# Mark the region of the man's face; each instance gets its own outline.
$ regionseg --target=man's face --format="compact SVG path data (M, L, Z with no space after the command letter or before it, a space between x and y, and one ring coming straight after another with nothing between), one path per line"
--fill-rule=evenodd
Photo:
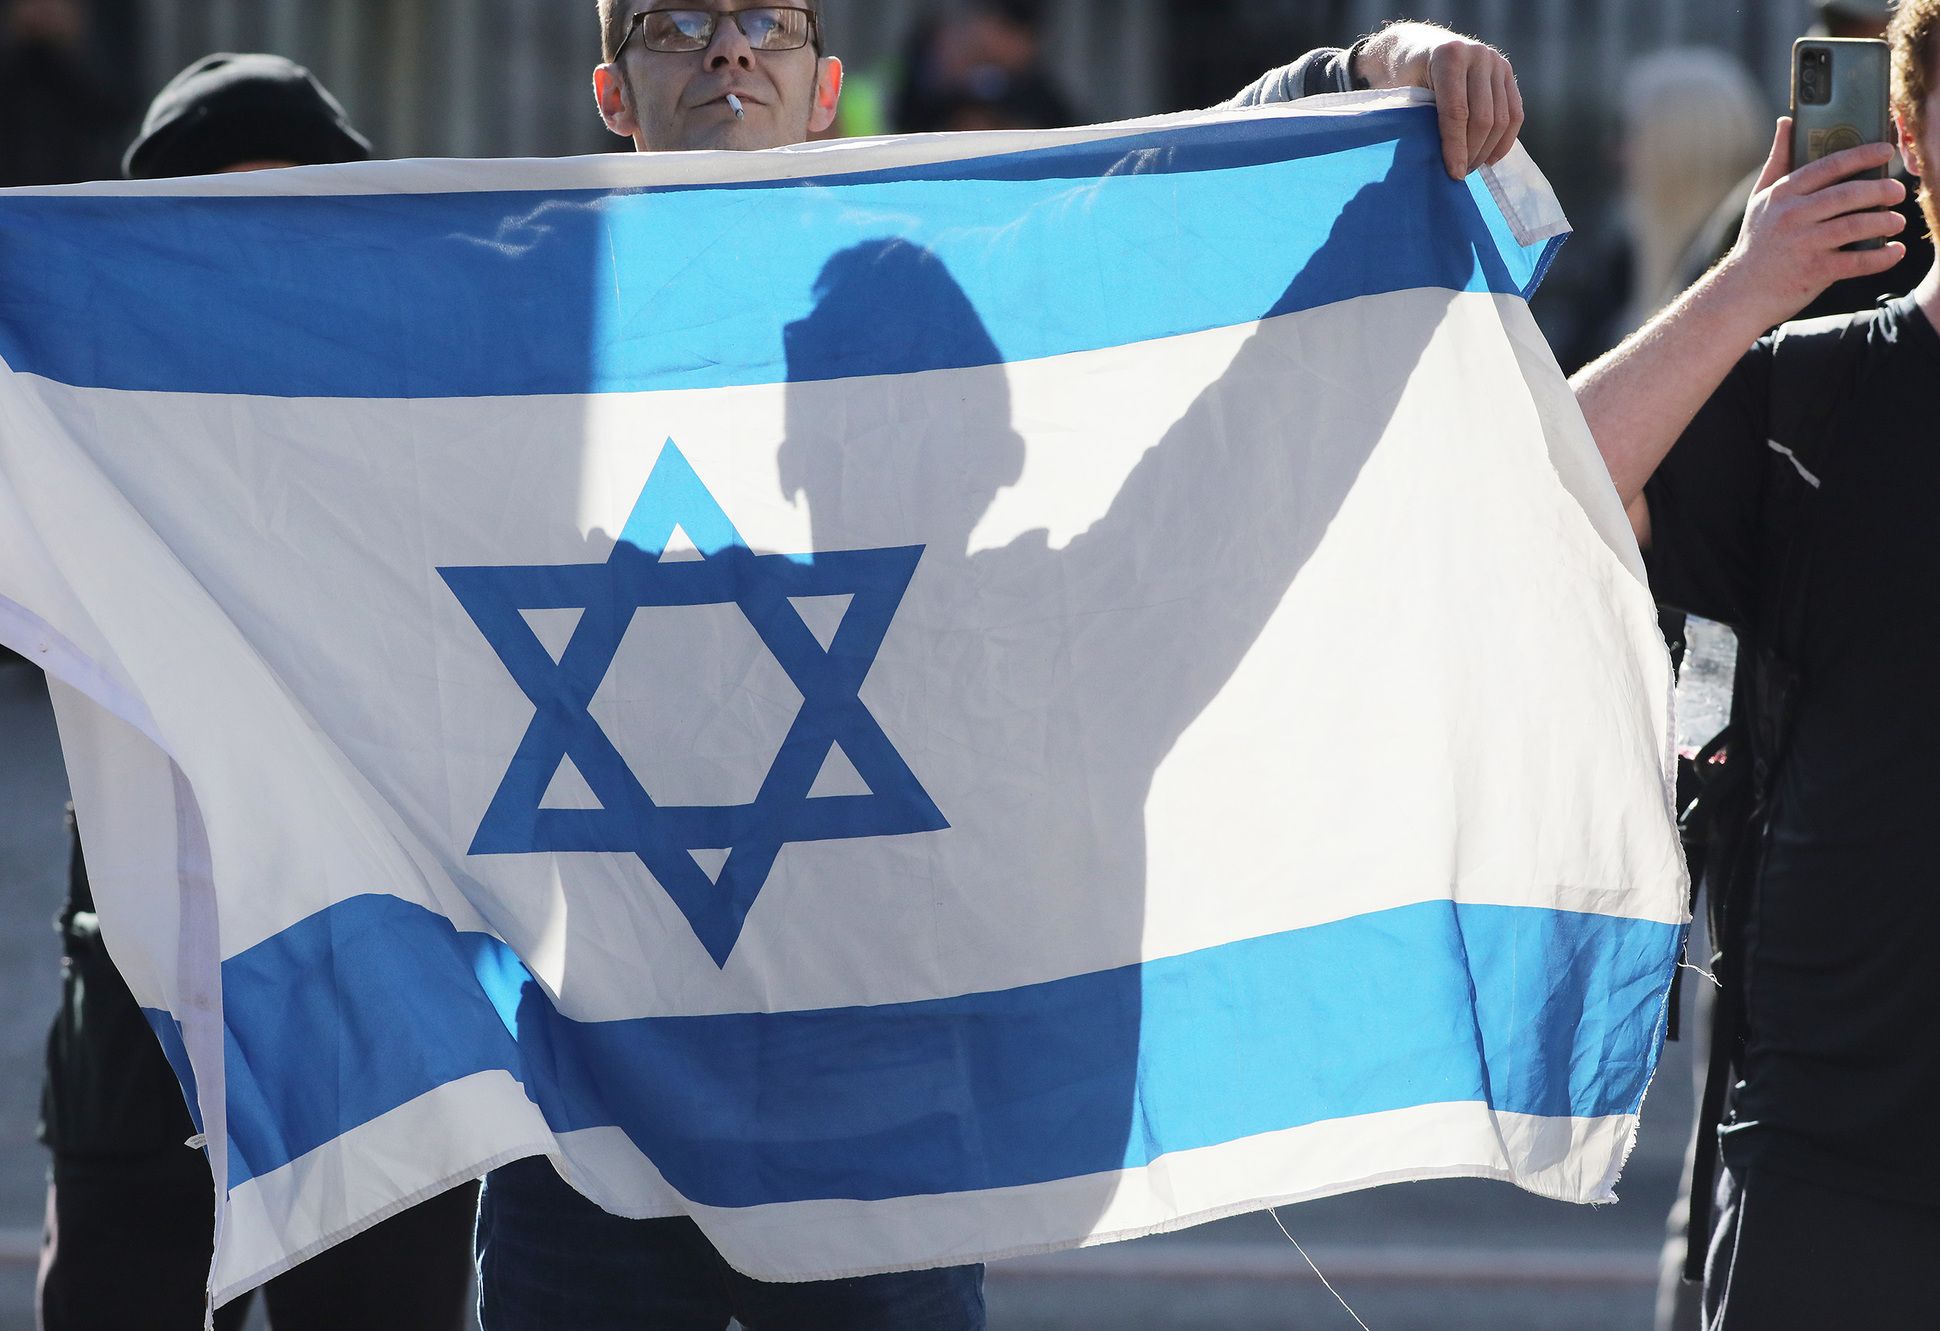
M640 151L708 149L764 149L800 143L832 124L842 75L839 61L817 57L813 44L786 51L755 50L732 15L756 7L741 0L635 0L633 13L675 9L710 10L721 16L706 50L686 52L652 51L637 28L615 64L601 66L594 76L602 116L613 131L631 137ZM730 93L739 98L744 114L738 118L726 99Z

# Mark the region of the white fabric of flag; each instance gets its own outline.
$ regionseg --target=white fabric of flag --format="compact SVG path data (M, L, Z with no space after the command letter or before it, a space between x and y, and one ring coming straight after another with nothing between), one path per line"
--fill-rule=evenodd
M1526 154L1458 183L1441 172L1433 111L1415 94L1362 94L1080 130L884 140L761 153L376 164L0 193L0 639L49 671L106 943L185 1079L221 1199L213 1290L222 1301L417 1198L534 1153L615 1214L692 1216L736 1268L781 1281L958 1263L1143 1234L1395 1179L1481 1174L1567 1201L1609 1200L1658 1053L1686 909L1670 793L1670 676L1637 551L1583 422L1525 304L1567 226Z

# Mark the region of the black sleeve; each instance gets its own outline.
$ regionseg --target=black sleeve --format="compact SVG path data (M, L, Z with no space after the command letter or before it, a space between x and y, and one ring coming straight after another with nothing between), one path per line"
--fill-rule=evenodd
M1228 109L1293 101L1309 96L1355 90L1350 71L1350 58L1348 49L1327 47L1310 51L1292 63L1269 71L1222 105Z
M1737 364L1689 425L1643 490L1650 516L1651 545L1645 556L1653 591L1661 603L1742 629L1749 624L1756 607L1758 580L1765 574L1759 559L1759 511L1768 467L1772 346L1769 338L1760 340Z

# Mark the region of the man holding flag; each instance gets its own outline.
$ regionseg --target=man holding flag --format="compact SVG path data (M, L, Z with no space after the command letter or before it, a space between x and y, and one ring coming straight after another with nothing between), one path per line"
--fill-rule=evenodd
M485 1181L477 1237L482 1322L487 1331L539 1331L566 1323L590 1331L647 1325L715 1330L734 1317L753 1330L827 1328L848 1331L964 1331L984 1325L981 1265L797 1284L763 1283L735 1272L688 1218L630 1220L608 1215L561 1180L548 1159L535 1157L499 1168ZM840 59L824 52L820 0L797 6L750 6L727 0L678 7L659 0L600 0L604 62L594 70L595 96L607 126L645 152L715 149L762 150L803 143L835 122L844 72ZM1445 168L1454 179L1506 157L1523 123L1521 103L1509 63L1493 49L1424 23L1394 23L1348 50L1322 49L1269 73L1232 99L1231 106L1257 105L1358 88L1426 87L1436 96Z
M1492 1176L1562 1201L1610 1201L1657 1054L1686 901L1667 785L1669 674L1634 539L1527 305L1569 223L1513 134L1521 114L1501 58L1435 30L1402 26L1266 76L1239 105L1339 89L1301 104L1022 134L929 135L793 150L840 96L817 8L704 6L607 12L601 108L646 154L519 162L392 162L0 195L0 636L48 671L106 944L185 1087L216 1187L213 1298L224 1303L414 1202L491 1172L478 1231L487 1326L978 1326L981 1261L1120 1239L1400 1178Z

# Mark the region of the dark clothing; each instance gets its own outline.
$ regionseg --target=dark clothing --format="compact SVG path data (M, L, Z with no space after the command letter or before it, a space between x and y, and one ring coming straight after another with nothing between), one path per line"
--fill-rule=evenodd
M103 1328L143 1328L147 1331L195 1331L203 1325L204 1291L211 1255L213 1198L209 1172L200 1152L178 1145L171 1151L119 1157L56 1158L50 1184L38 1297L42 1331L99 1331ZM469 1265L468 1245L477 1187L468 1183L392 1217L272 1280L263 1290L274 1331L461 1331L466 1324ZM216 1312L216 1331L236 1331L246 1320L251 1298L245 1295Z
M124 1156L147 1152L179 1150L195 1130L177 1079L147 1021L102 944L79 840L72 838L68 899L56 924L62 938L62 995L48 1039L39 1136L44 1145L64 1156Z
M826 1281L769 1284L744 1276L727 1264L690 1219L628 1220L609 1215L561 1180L546 1157L534 1157L500 1168L488 1176L480 1206L476 1241L482 1326L488 1331L637 1331L723 1331L734 1318L750 1331L979 1331L985 1324L981 1265Z
M211 1251L213 1200L208 1167L198 1152L178 1144L173 1152L126 1157L88 1157L70 1164L57 1157L51 1174L36 1299L41 1331L137 1326L188 1331L201 1326ZM248 1301L238 1300L218 1312L215 1331L236 1331L246 1320Z
M263 1290L273 1331L460 1331L470 1323L471 1241L479 1187L474 1180L425 1201L347 1239L272 1280Z
M213 1233L213 1189L206 1158L185 1143L195 1130L179 1084L152 1029L101 943L79 838L73 842L68 900L58 921L63 943L63 996L48 1042L40 1134L53 1153L39 1289L43 1331L90 1331L110 1327L200 1329ZM465 1325L470 1277L469 1245L477 1188L470 1182L374 1226L271 1281L264 1291L275 1331L332 1331L347 1327L412 1331L458 1331ZM217 1313L217 1331L241 1327L250 1300L243 1297Z
M1748 1174L1728 1173L1721 1181L1717 1225L1706 1264L1705 1317L1706 1331L1826 1331L1830 1328L1909 1328L1933 1324L1934 1314L1927 1263L1940 1247L1940 1214L1932 1209L1828 1188L1772 1170L1754 1167Z
M0 186L23 186L111 179L119 175L119 147L137 108L115 80L105 76L80 53L45 43L0 46Z
M1841 1189L1933 1207L1940 1167L1929 1118L1940 1101L1940 1043L1931 1034L1940 1003L1940 971L1930 957L1940 924L1932 851L1932 810L1940 801L1940 716L1930 665L1940 647L1940 622L1928 612L1940 573L1940 543L1931 538L1933 494L1940 493L1940 457L1932 426L1935 383L1940 383L1940 337L1908 297L1859 316L1866 333L1851 401L1834 413L1814 461L1820 469L1802 619L1804 641L1788 648L1803 678L1789 748L1776 776L1766 856L1752 889L1742 966L1747 1042L1726 1134L1726 1158L1735 1171L1781 1172ZM1735 626L1745 641L1761 602L1760 580L1778 575L1761 556L1760 501L1769 462L1772 349L1765 338L1745 356L1702 410L1646 488L1653 539L1648 557L1655 593L1667 604Z
M1351 91L1367 86L1355 80L1351 71L1352 55L1350 49L1327 47L1309 51L1289 65L1270 70L1222 105L1226 107L1244 107L1291 102L1305 97Z

